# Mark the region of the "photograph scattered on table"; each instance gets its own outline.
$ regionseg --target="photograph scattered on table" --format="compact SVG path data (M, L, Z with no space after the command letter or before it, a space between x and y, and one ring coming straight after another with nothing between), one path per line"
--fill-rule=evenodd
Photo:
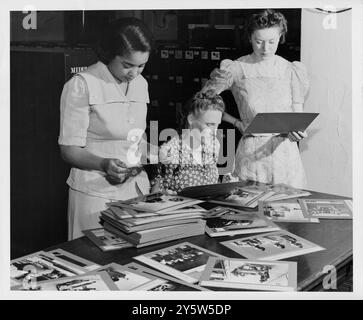
M299 199L299 202L303 211L311 216L323 219L352 219L352 200L336 199Z
M33 254L10 261L10 268L11 286L17 285L32 278L35 281L43 281L78 275L86 273L89 270L79 267L75 267L63 260L52 256L42 251L40 251Z
M208 261L207 265L201 277L201 285L206 285L218 287L238 288L242 289L275 290L296 290L297 282L296 273L297 266L296 262L272 261L258 261L239 259L219 258L211 257Z
M274 232L248 237L221 242L221 244L229 248L243 256L249 259L255 259L259 260L264 259L276 260L300 255L323 250L324 248L298 236L284 230Z
M266 217L276 222L314 222L318 223L320 219L316 218L312 218L302 211L300 204L296 201L286 202L264 201L259 203L259 212L263 213Z

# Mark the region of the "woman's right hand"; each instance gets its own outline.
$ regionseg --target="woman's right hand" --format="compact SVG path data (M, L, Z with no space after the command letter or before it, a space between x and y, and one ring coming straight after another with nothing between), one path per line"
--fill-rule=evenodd
M110 158L106 158L102 160L101 165L102 170L106 173L106 179L112 184L119 184L125 182L127 178L127 174L128 172L127 167L125 163L118 159Z

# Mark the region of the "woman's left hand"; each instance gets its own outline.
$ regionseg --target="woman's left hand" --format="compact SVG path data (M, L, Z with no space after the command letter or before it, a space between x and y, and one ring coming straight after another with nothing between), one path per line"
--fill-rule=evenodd
M298 142L303 139L307 137L308 135L306 131L300 131L296 132L290 132L288 133L288 137L291 142Z

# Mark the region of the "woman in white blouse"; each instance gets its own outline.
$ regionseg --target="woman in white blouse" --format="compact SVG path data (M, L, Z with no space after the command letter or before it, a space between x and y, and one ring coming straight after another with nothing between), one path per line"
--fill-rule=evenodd
M106 208L106 202L131 198L137 196L135 183L145 193L149 193L149 182L146 172L141 169L139 145L146 126L147 103L149 103L148 84L141 74L148 60L152 45L152 35L142 22L135 18L125 18L112 22L100 42L98 48L98 62L75 76L66 83L62 92L60 110L60 133L58 141L63 159L73 166L67 181L69 187L68 222L69 227L68 238L73 239L83 236L82 230L99 227L99 213ZM140 169L130 174L131 167Z

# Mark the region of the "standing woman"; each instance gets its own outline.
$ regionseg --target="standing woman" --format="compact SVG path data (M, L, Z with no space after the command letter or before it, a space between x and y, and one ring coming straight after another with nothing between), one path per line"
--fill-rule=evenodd
M63 159L73 166L67 181L69 188L68 219L68 238L73 239L83 236L82 230L99 227L99 213L106 208L106 203L115 200L122 200L138 196L135 187L135 182L144 194L149 192L149 182L146 172L141 169L140 160L139 145L146 126L147 103L149 103L148 84L141 74L148 60L152 47L152 35L141 21L135 18L125 18L112 22L98 44L97 54L99 61L82 72L77 74L65 84L61 97L60 108L60 133L58 141ZM127 169L131 167L139 167L137 171Z
M253 50L251 54L241 57L234 61L228 60L223 60L219 69L215 69L211 74L211 78L206 84L203 91L213 88L218 93L230 89L237 104L240 118L235 118L227 113L223 113L223 120L232 124L242 133L242 137L237 148L233 175L243 180L252 180L265 183L285 183L297 188L304 188L306 184L306 178L299 151L297 142L308 136L305 132L290 132L286 138L280 135L243 135L244 131L257 113L270 112L302 112L304 99L309 87L307 73L303 64L299 62L290 62L275 54L279 44L284 42L287 29L287 21L281 13L273 10L265 10L257 14L252 15L248 22L247 29L248 37Z

